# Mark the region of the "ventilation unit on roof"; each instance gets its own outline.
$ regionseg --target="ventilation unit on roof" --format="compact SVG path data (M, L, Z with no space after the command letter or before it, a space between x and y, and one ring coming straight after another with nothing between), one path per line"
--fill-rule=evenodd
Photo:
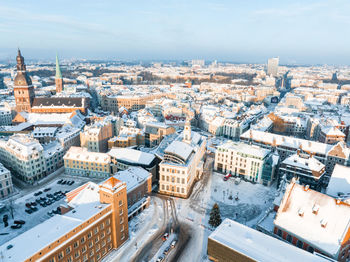
M298 211L299 216L303 217L302 216L304 215L304 211L303 208L300 208Z
M317 214L319 210L320 206L316 204L315 203L312 209L312 212L315 214Z
M320 221L321 227L325 228L327 224L327 220L324 218Z
M305 185L304 190L307 191L308 191L310 186L309 185Z

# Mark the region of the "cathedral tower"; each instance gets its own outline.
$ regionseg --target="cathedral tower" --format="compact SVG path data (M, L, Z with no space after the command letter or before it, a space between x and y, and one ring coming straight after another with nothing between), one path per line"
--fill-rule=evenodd
M56 72L55 81L56 89L56 93L58 93L62 92L63 88L63 80L60 67L57 53L56 55Z
M27 74L26 71L26 67L24 63L24 59L19 49L18 50L18 54L16 59L17 61L17 73L14 80L14 93L16 104L16 111L19 112L23 111L30 112L31 110L32 103L34 99L35 93L34 95L34 90L31 79L30 78Z

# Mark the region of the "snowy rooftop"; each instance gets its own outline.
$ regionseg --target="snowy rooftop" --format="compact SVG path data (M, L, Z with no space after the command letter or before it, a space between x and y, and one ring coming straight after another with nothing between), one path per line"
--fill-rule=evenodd
M109 155L105 153L94 152L90 152L86 149L88 148L72 146L67 152L64 157L64 159L81 160L79 161L90 162L94 162L103 163L107 164L110 163L110 157Z
M193 151L194 150L192 146L184 142L175 140L177 141L173 141L165 150L165 153L169 153L177 155L183 159L184 161L188 161L187 160Z
M279 146L281 145L297 149L301 147L304 150L310 152L322 154L326 155L335 145L331 145L323 143L302 139L274 134L272 133L255 130L250 129L241 135L241 138L250 139L250 136L252 136L253 140L261 142L272 145L275 140L276 145ZM343 148L346 150L344 152L348 157L349 153L349 148Z
M145 165L150 165L153 160L154 160L155 156L152 154L133 149L129 148L112 148L108 153L110 156L118 160L128 162L126 163L131 163Z
M334 197L338 197L338 193L346 194L350 194L350 167L344 166L337 164L334 168L330 181L328 185L326 193L331 196Z
M253 145L249 145L244 143L237 143L230 140L219 146L218 145L218 149L226 150L232 150L244 154L256 156L263 159L271 152L270 150Z
M100 211L110 205L108 204L101 204L99 200L99 196L98 192L99 188L96 184L89 182L87 186L74 197L69 204L70 206L74 206L74 209L63 215L57 215L34 227L4 244L0 247L0 251L5 260L3 261L14 262L23 261L61 237L80 225ZM10 245L14 245L10 250L6 247Z
M304 169L312 171L321 172L321 170L325 168L325 165L323 164L315 158L308 155L302 154L293 154L284 160L282 163L287 165L294 166Z
M322 132L328 136L338 136L345 137L345 134L337 128L335 127L324 127L323 129L322 127Z
M129 167L128 169L115 173L113 177L121 181L126 183L128 193L135 189L138 186L146 181L151 175L149 172L144 169L140 167Z
M210 234L209 238L254 260L261 262L274 262L291 261L291 257L295 261L328 261L310 253L272 237L248 227L229 219L225 219L219 227L214 232Z
M307 243L312 244L312 246L333 257L335 257L338 252L346 233L349 229L350 213L350 205L346 204L331 197L313 190L307 188L292 181L287 188L276 217L274 224L279 227L303 240Z

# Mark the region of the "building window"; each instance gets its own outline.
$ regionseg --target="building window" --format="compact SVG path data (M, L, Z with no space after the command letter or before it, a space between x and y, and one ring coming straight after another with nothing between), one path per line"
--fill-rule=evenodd
M278 229L277 234L278 236L282 237L282 233L281 229Z
M123 205L123 201L121 199L119 202L119 206L122 206Z
M66 254L69 254L71 251L71 247L70 246L66 248Z
M314 248L312 246L308 246L307 251L311 253L314 253Z
M62 251L58 253L58 260L64 259L63 258L64 256L63 251Z
M92 232L90 231L87 236L89 240L92 236Z
M67 257L67 262L72 262L73 260L71 256L68 258Z
M79 246L79 242L78 241L74 243L73 246L75 248L77 248Z
M82 253L85 253L86 251L86 246L83 246L81 250Z
M101 223L100 226L101 231L104 227L104 223Z
M85 241L85 236L81 238L81 243L83 244Z
M98 235L95 239L95 243L98 243L99 242L99 238Z
M299 240L297 242L297 247L302 248L303 246L303 242Z
M120 232L123 232L124 230L124 225L122 225L121 228Z
M291 243L292 243L292 236L288 234L286 240Z
M110 219L107 219L106 221L106 225L110 225Z
M80 254L79 250L78 252L77 250L75 253L75 258L78 258Z
M110 235L111 229L109 226L106 231L108 235L109 233Z
M98 232L98 227L95 227L94 230L94 234L97 234Z
M90 249L93 245L93 241L90 241L89 243L89 247Z

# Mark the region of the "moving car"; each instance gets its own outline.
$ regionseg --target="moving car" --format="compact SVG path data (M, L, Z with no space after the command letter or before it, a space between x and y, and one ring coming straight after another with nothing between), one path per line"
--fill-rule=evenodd
M168 246L168 248L167 246L163 252L164 255L167 255L169 252L171 248Z
M156 262L160 262L164 261L164 256L161 256L157 258Z
M168 239L169 235L170 234L166 233L162 236L162 240L165 241Z
M171 244L171 248L175 248L175 247L177 243L176 239L175 241L174 239Z

